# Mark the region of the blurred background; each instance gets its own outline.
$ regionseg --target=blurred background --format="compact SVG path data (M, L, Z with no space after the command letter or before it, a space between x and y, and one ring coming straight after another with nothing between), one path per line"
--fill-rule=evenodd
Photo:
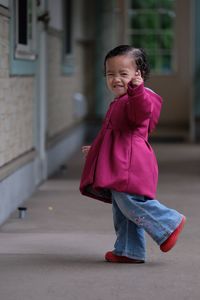
M92 139L101 122L109 103L112 99L106 88L103 73L103 60L107 51L119 44L125 43L144 48L148 54L151 66L151 77L146 85L164 97L164 102L159 125L152 137L153 142L170 143L197 144L200 139L200 17L200 1L196 0L39 0L0 0L0 224L4 222L20 203L29 198L41 183L54 173L79 149L84 142Z

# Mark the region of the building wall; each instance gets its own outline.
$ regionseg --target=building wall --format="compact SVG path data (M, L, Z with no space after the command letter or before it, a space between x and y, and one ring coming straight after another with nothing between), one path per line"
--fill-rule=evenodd
M41 99L40 86L37 78L40 68L40 59L33 62L34 66L28 74L26 64L21 59L14 63L14 72L13 69L13 57L12 53L13 43L13 37L9 32L13 21L13 1L9 2L11 7L5 8L0 1L0 123L1 121L0 131L0 224L2 224L16 208L29 198L41 181L43 170L47 168L46 176L51 174L70 158L72 154L83 142L85 131L84 124L80 121L84 118L80 113L80 103L74 100L74 93L84 94L85 78L83 70L84 68L85 47L83 43L74 36L74 62L73 71L69 74L63 74L62 63L62 28L60 28L62 22L53 22L46 32L47 40L47 67L48 71L47 82L47 102L44 110L47 111L47 136L41 139L43 132L41 129L41 120L39 117L41 105L46 102ZM40 153L40 141L46 139L46 144L45 153ZM38 40L40 36L40 28L45 25L40 23L37 29ZM76 15L76 20L81 27L81 22L80 15ZM62 11L60 8L60 15L56 13L56 18L60 19ZM42 155L46 161L47 165L43 164ZM57 7L63 1L56 1ZM38 44L38 56L40 53L40 44ZM42 14L42 10L38 13Z
M34 77L10 77L9 70L9 25L10 17L0 15L0 87L1 85L0 94L0 117L1 121L0 134L0 167L6 164L19 156L20 156L33 148L33 101Z
M74 94L78 92L82 94L83 92L82 64L82 58L83 56L81 47L75 46L74 54L75 58L74 57L75 64L74 69L71 74L67 75L63 74L62 71L61 60L62 62L62 34L57 31L49 30L48 35L48 46L47 44L48 52L48 80L47 84L48 88L48 129L47 134L50 139L64 130L72 126L76 123L77 119L75 115L74 108Z
M9 32L11 19L10 12L7 6L8 5L7 1L1 1L2 6L0 6L0 125L0 196L0 224L2 224L16 208L19 205L31 195L35 189L34 162L35 155L35 151L33 151L33 130L34 100L35 78L32 76L10 76L10 54L11 48Z
M49 25L47 47L48 51L48 61L47 65L48 71L47 87L48 91L47 129L47 135L49 140L69 128L74 127L81 118L76 113L76 100L74 99L76 92L86 97L84 87L85 82L83 65L84 55L84 48L78 40L80 36L81 20L82 22L81 16L82 12L77 9L80 1L73 1L73 9L74 13L72 19L72 42L73 46L72 57L72 64L71 69L67 74L63 72L63 48L62 9L62 1L58 1L56 4L58 13L54 14L54 2L49 0L49 8L51 20Z

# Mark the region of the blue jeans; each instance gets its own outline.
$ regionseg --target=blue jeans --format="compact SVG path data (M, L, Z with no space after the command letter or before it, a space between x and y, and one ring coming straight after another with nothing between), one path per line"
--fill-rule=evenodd
M114 252L115 254L137 259L145 260L146 255L145 230L159 246L162 244L180 224L183 216L175 210L162 205L158 200L149 200L143 196L133 195L120 192L112 191L112 201L114 225L117 237L114 247Z

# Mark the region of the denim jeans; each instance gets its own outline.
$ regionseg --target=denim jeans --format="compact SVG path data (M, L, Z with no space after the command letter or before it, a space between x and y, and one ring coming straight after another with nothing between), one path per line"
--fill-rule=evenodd
M162 205L158 200L149 200L143 196L133 195L120 192L112 191L112 198L113 216L114 226L117 237L114 247L114 253L117 255L123 255L132 258L145 260L146 255L145 232L146 231L158 245L161 245L171 234L178 226L181 222L182 218L181 214L175 210Z

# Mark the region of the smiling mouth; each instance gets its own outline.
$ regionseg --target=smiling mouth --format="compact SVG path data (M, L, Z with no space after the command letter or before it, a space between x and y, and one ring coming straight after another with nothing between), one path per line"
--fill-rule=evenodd
M123 86L121 85L114 85L113 88L123 88Z

